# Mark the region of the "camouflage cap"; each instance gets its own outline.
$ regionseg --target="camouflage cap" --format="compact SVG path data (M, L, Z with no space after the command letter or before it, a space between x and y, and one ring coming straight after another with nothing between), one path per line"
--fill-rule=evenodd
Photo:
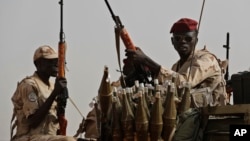
M36 50L33 57L33 61L35 61L40 58L52 59L57 58L58 58L58 53L51 47L47 45L43 45L45 46L41 46L37 49Z

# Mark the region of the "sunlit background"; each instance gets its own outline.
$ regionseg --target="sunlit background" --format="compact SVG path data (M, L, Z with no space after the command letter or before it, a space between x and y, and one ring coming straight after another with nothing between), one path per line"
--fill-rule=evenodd
M0 0L0 64L1 68L0 77L0 92L1 96L0 101L0 118L1 124L0 131L1 141L9 140L10 134L10 122L12 114L12 108L11 97L16 88L17 82L28 75L32 75L35 70L32 59L35 49L40 46L45 44L50 45L57 49L59 39L60 21L60 9L59 0ZM109 67L111 79L113 81L117 80L120 74L116 71L118 64L115 46L114 23L106 6L104 0L64 0L64 30L66 37L67 47L67 66L69 70L66 74L70 96L85 117L90 109L89 104L92 98L97 95L98 90L103 73L104 65ZM199 20L203 0L108 0L115 14L119 16L136 45L142 48L146 54L150 56L156 61L164 66L169 68L179 57L171 45L169 30L173 23L183 17L187 17ZM230 76L235 73L249 69L250 52L249 45L250 21L249 17L250 9L250 0L207 0L205 4L200 26L199 41L197 48L202 48L205 44L208 49L222 59L226 59L226 49L222 46L226 44L226 33L230 32L230 39L229 72ZM72 103L68 101L66 112L66 117L68 121L67 135L74 135L76 132L82 119L81 115L75 108ZM124 46L121 44L121 52L123 58L124 56Z

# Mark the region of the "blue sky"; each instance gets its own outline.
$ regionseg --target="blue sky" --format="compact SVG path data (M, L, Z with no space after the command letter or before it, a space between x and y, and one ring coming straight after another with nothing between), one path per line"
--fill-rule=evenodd
M1 104L0 108L1 122L0 132L1 140L9 140L9 125L13 107L10 99L16 87L17 83L24 77L33 74L35 68L32 61L33 53L38 46L45 45L49 45L57 49L57 45L59 40L60 10L59 0L1 0L0 3L0 63L1 69L0 78ZM109 66L111 80L117 80L119 76L117 59L115 47L114 23L106 6L104 0L64 0L64 30L68 47L67 52L68 72L66 72L70 96L80 110L85 116L90 109L89 104L92 98L97 94L103 71L105 65ZM115 14L119 16L129 33L135 44L140 47L157 62L168 68L179 58L171 44L169 30L173 23L183 17L187 17L199 20L202 3L202 0L159 0L155 1L149 0L109 0ZM249 6L250 0L206 0L200 27L199 41L196 48L202 48L205 44L207 48L223 60L226 58L226 51L223 45L226 44L226 33L230 32L230 50L229 71L230 75L240 71L244 71L249 69L250 52L248 39L250 31ZM66 116L69 122L68 129L68 135L74 135L82 118L69 100L66 111ZM124 55L123 46L121 44L121 54Z

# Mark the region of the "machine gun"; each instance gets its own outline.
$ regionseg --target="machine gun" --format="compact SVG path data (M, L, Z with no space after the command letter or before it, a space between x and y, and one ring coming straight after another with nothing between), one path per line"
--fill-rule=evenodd
M151 77L151 73L148 68L147 66L143 66L140 64L136 64L130 61L129 58L124 59L124 65L125 63L126 67L129 67L130 72L121 71L120 59L119 48L119 35L120 36L127 50L128 49L136 50L136 47L133 42L127 31L121 21L119 17L115 15L109 3L108 4L108 0L105 0L105 2L107 6L116 25L115 30L115 32L118 36L116 39L117 52L118 56L118 60L122 78L123 78L123 72L127 73L126 74L125 81L125 85L129 86L133 86L135 80L139 80L141 82L146 83L150 83L151 80L148 79Z

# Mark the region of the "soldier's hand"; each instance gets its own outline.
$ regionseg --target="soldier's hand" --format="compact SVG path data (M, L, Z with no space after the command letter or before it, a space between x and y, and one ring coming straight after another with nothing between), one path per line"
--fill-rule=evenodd
M129 60L132 60L135 66L136 65L138 67L142 67L143 65L144 69L143 67L142 69L147 72L148 68L150 70L151 74L158 74L160 70L161 66L144 53L139 47L136 47L136 51L129 49L127 49L125 50L126 54L125 54Z
M58 106L61 111L58 113L63 112L64 107L65 108L66 107L67 99L69 96L68 97L67 81L65 78L56 78L55 87L54 91L55 90L56 91Z
M66 78L56 78L54 87L54 91L58 94L57 95L61 93L67 89L67 82Z
M144 64L145 59L149 57L138 47L137 46L135 51L130 49L126 49L125 52L126 52L125 54L128 58L128 59L132 60L137 63L142 64Z
M135 71L133 60L129 59L130 58L127 58L123 59L123 65L124 63L122 70L124 75L128 75L132 72Z

